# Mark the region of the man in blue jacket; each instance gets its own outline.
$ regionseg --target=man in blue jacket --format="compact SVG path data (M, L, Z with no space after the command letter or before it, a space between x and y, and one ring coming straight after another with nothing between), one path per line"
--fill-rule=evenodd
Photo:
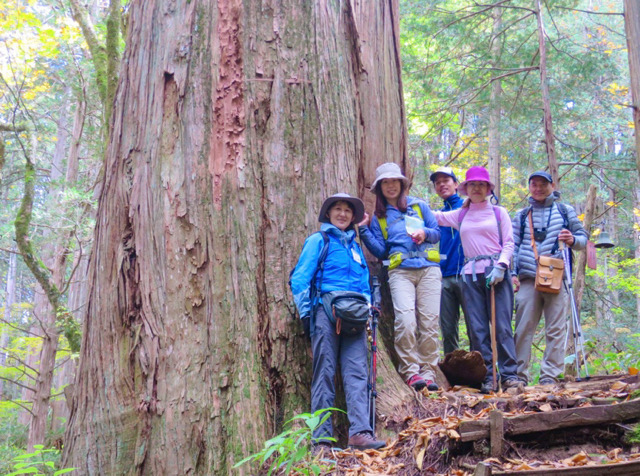
M445 355L459 348L459 328L460 306L466 314L462 297L462 283L460 275L464 262L464 255L458 230L451 227L440 226L441 235L440 240L440 253L447 256L440 263L442 274L442 284L440 314L440 323ZM456 176L450 167L441 167L432 174L430 178L439 197L445 202L442 211L449 211L461 208L464 200L457 194L458 182Z

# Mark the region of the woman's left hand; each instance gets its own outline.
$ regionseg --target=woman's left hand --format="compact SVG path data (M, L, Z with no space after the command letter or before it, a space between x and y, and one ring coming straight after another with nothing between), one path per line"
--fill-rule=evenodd
M426 232L422 229L409 234L415 244L421 244L425 241L426 237Z

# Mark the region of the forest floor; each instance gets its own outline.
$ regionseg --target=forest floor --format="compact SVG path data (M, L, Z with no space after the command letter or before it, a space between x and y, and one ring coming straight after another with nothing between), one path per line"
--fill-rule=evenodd
M628 434L640 417L640 396L638 375L596 376L579 382L562 382L554 385L525 387L520 394L517 389L485 395L470 387L454 387L445 391L416 393L414 414L399 421L388 418L383 424L385 428L396 432L397 436L383 449L362 451L344 450L329 456L337 462L333 473L354 476L379 475L466 475L514 474L523 475L554 474L561 475L640 474L640 444L628 442Z

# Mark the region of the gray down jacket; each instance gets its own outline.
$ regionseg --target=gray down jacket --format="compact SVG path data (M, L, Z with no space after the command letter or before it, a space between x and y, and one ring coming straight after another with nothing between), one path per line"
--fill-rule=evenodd
M559 234L563 227L564 219L556 203L559 199L559 194L555 191L545 199L544 203L537 202L530 197L529 201L533 212L532 217L534 228L547 228L546 238L541 242L536 241L536 247L539 255L550 255ZM513 274L521 278L535 278L536 266L531 240L529 220L525 217L523 236L520 236L522 215L530 208L526 207L517 212L512 221L515 248L513 256ZM579 220L573 207L563 203L567 211L568 227L575 239L572 249L579 250L586 248L588 236ZM561 257L561 252L557 251L554 256ZM551 216L549 221L549 212Z

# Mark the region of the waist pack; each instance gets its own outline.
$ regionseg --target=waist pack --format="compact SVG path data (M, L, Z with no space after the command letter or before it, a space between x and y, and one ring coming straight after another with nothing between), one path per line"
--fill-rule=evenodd
M558 258L554 258L547 256L539 256L537 262L535 284L535 290L542 292L554 294L559 294L562 284L564 272L564 261Z
M322 298L324 308L331 322L336 325L336 334L344 333L348 335L352 335L357 334L365 330L369 316L369 304L366 297L362 293L347 291L335 291L324 294Z
M421 257L425 258L429 261L436 263L440 263L441 259L446 259L446 255L440 255L439 250L432 248L425 251L413 251L405 253L397 252L390 255L388 260L383 260L383 265L388 266L389 271L398 267L404 260L417 257Z

